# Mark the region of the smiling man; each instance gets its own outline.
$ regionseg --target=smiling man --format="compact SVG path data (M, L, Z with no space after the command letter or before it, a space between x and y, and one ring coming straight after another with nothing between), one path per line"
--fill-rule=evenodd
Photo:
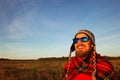
M114 73L113 67L110 63L99 54L96 51L95 38L93 33L88 30L80 30L75 36L73 40L73 43L70 49L69 62L67 62L64 68L63 80L117 80L117 77L115 75L115 71ZM71 58L71 54L74 50L75 52L75 56Z

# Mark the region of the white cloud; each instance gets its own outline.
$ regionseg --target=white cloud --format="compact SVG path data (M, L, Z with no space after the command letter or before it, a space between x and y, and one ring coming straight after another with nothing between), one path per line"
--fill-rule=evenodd
M7 30L8 32L8 37L14 39L23 38L25 36L24 27L19 20L16 20L14 21L9 25Z
M6 33L6 38L9 39L22 39L32 35L30 28L27 24L26 26L26 20L24 20L28 17L23 18L25 17L24 16L18 17L17 17L12 21L11 22L7 27L6 25L5 33L6 31L5 35Z
M115 38L119 39L120 38L120 34L112 34L114 35L105 36L98 39L97 38L97 42L104 42L102 41L106 42L104 41L109 41Z
M36 51L36 49L34 48L30 48L32 47L26 46L24 44L24 46L20 44L6 43L8 44L4 44L3 49L5 49L7 50L2 52L4 52L14 54L12 53L18 54L16 53L20 54L18 53L23 54L30 54Z

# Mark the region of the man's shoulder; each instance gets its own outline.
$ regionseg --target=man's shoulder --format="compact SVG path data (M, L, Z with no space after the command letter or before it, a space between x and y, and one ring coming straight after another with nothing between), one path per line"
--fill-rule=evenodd
M109 63L109 59L108 61L104 56L102 56L99 54L97 54L97 66L102 66L103 67L108 66L106 67L112 68L112 66L110 62Z
M108 59L107 59L103 56L102 56L99 54L97 54L96 58L97 56L97 60L98 62L105 61L109 62Z

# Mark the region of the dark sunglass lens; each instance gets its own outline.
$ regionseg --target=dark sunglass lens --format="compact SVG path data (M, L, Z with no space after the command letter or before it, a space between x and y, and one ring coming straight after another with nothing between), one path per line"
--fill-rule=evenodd
M79 39L76 38L72 40L74 41L72 42L77 43Z
M87 42L88 40L88 38L86 37L82 37L81 40L83 42Z

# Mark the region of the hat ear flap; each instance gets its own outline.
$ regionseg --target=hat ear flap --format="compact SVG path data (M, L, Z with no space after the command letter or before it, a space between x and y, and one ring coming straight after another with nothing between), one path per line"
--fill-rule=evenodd
M75 50L74 43L72 43L70 50L73 52Z

